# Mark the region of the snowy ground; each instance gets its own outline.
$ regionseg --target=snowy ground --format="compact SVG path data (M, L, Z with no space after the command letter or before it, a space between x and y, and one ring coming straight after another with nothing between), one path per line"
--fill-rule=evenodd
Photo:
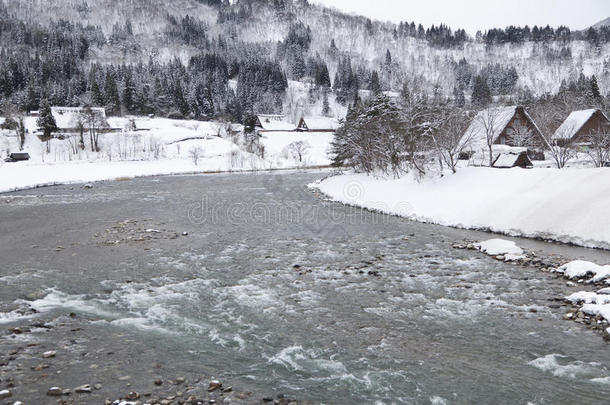
M610 249L610 217L606 214L610 203L610 169L604 169L501 169L479 168L470 167L459 170L457 174L433 178L426 178L418 182L408 175L398 179L379 178L362 174L348 174L329 178L311 185L336 201L411 218L415 220L469 229L482 229L514 236L534 237L591 247Z
M216 171L235 171L295 168L329 165L328 151L332 138L332 134L282 133L265 134L260 140L266 151L263 159L248 152L235 132L241 128L233 126L233 134L229 133L227 125L221 123L157 118L133 117L137 130L100 134L99 144L101 151L92 153L87 132L85 136L85 150L78 148L78 137L74 135L51 140L48 146L33 135L36 127L35 118L27 117L26 124L28 132L23 150L31 155L31 161L6 164L3 159L8 153L20 151L14 131L0 130L0 192L4 192L46 185L85 182L131 177ZM305 146L301 161L291 150L289 144L302 140ZM111 128L124 128L130 118L108 118Z

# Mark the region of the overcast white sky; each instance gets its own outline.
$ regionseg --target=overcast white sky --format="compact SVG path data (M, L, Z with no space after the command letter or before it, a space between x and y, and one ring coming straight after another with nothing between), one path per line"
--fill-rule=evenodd
M574 30L583 29L610 16L610 0L309 0L346 11L385 21L414 21L427 27L433 24L445 23L453 29L464 28L471 34L493 27L503 28L509 25L549 25L554 26L565 25Z

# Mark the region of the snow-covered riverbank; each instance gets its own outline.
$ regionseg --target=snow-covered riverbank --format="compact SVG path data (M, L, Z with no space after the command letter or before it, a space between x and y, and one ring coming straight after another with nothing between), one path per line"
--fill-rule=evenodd
M210 122L140 117L109 119L112 128L123 128L131 119L138 131L127 130L100 134L99 143L100 152L91 152L88 135L84 136L85 148L78 147L78 135L68 134L61 138L54 138L47 145L34 135L36 124L34 117L27 117L26 122L29 129L23 149L31 158L28 162L6 163L2 160L9 152L20 151L13 131L0 130L0 193L48 185L77 183L147 176L211 172L250 171L317 167L329 165L328 151L333 137L332 133L264 133L259 140L261 151L252 154L244 143L238 126L229 127L218 122ZM299 144L298 154L294 149Z
M426 178L419 182L407 175L399 179L387 179L359 174L348 174L329 178L311 185L334 200L344 203L407 217L415 220L462 228L488 230L509 235L539 238L590 247L610 249L610 217L607 212L610 205L610 169L534 169L530 170L516 169L463 168L458 173L440 178Z

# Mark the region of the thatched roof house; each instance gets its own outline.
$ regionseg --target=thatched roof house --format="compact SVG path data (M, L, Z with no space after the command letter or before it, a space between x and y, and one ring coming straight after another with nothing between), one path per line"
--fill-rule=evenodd
M586 109L588 110L573 111L560 126L553 135L552 140L560 144L579 142L587 142L587 137L605 131L610 131L610 121L606 115L599 109Z
M545 145L541 132L531 117L523 106L510 106L506 107L492 107L479 112L475 117L464 134L461 141L465 147L464 149L476 152L486 150L488 139L495 145L504 145L520 147L535 146L541 146Z
M256 125L255 125L258 130L270 132L279 132L294 131L297 127L291 123L286 121L286 117L283 115L278 115L260 114L256 116L257 118Z
M340 125L338 120L334 118L322 117L302 117L299 122L297 127L297 131L308 132L334 132L338 129Z

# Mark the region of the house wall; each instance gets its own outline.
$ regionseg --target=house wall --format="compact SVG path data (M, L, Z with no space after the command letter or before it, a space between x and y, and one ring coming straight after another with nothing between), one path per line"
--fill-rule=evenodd
M506 127L496 140L495 144L499 145L516 146L510 139L512 128L519 125L525 125L532 133L532 146L542 148L545 144L540 133L535 125L528 117L522 108L518 108Z

